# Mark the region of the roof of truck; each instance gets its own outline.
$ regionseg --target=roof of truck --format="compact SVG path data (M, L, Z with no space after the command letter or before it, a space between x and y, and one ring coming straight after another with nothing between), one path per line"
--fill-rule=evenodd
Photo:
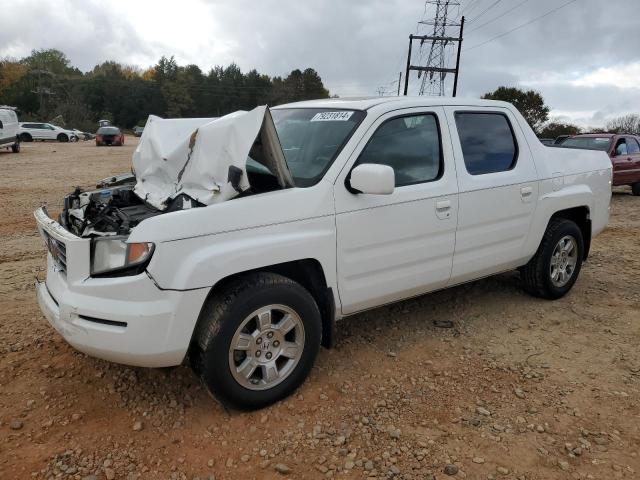
M485 100L474 98L464 98L421 96L404 96L378 97L351 97L310 100L285 104L274 108L274 109L285 108L334 108L360 110L366 110L378 105L387 104L395 104L399 107L424 106L489 106L500 107L511 106L506 102L491 100Z

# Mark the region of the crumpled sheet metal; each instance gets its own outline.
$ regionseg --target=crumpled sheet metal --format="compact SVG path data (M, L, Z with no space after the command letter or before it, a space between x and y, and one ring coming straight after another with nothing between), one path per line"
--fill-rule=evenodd
M260 106L248 112L240 111L218 118L180 119L165 119L150 115L138 146L133 154L133 164L136 177L135 193L149 204L161 210L166 209L170 200L183 194L205 205L209 205L229 200L250 187L246 172L246 162L253 144L259 139L265 152L263 159L256 159L276 175L282 187L292 186L293 182L285 161L269 111L266 106ZM242 172L238 190L227 180L230 165L239 168Z

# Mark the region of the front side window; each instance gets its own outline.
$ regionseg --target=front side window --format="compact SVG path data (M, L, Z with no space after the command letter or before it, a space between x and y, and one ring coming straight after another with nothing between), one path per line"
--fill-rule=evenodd
M383 123L375 132L358 158L357 164L369 163L387 165L393 168L395 173L395 186L399 187L436 180L442 175L442 159L440 133L436 116L432 114L420 114L394 118Z
M297 187L308 187L316 184L323 176L355 129L366 115L364 111L323 108L291 108L289 109L275 109L271 111L274 122L287 164ZM259 169L256 162L251 161L247 164L253 169Z
M466 112L456 112L455 119L466 169L472 175L478 175L501 172L511 170L516 164L518 153L516 141L510 124L506 116L500 113Z
M640 147L637 141L633 138L627 138L627 144L628 154L636 154L640 153Z
M617 156L622 155L627 155L628 153L627 145L624 139L620 139L617 144L616 146L615 153Z

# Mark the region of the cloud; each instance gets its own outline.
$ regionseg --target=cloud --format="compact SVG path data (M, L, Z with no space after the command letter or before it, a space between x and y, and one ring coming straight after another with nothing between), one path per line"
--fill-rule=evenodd
M623 89L640 89L640 61L628 64L620 64L613 67L602 67L570 82L576 86L611 86Z
M24 0L6 3L1 18L17 20L3 23L0 29L0 56L22 57L35 48L60 48L80 69L87 70L107 59L146 67L155 63L161 55L175 56L179 63L195 63L205 70L236 61L244 71L254 68L270 75L285 75L294 68L316 68L330 91L342 95L375 95L381 86L388 93L396 93L398 73L405 67L409 33L415 33L426 7L422 1L390 0L182 0L143 1L113 0L106 2L79 0ZM474 0L477 6L468 10L459 86L459 95L476 97L501 85L535 88L541 92L555 115L564 115L576 121L604 120L610 116L640 109L640 100L635 80L640 73L640 35L634 14L615 15L598 0L580 0L542 19L495 40L493 38L558 6L558 0L530 0L498 20L482 26L487 21L513 7L513 3L501 2L476 21L475 16L495 2L491 0ZM615 12L634 12L635 0L610 0ZM411 92L416 93L421 81L412 72ZM416 45L414 61L427 53ZM460 0L462 11L472 0ZM426 33L429 27L421 26L420 33ZM427 18L434 7L427 5ZM455 17L459 10L455 7L450 13ZM452 91L450 77L446 92ZM471 48L488 40L487 45Z

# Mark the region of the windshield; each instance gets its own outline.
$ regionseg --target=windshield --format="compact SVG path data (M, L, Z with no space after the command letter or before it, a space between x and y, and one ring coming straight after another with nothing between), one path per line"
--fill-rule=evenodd
M297 187L306 187L314 185L320 180L357 126L366 115L363 111L319 108L297 109L276 109L271 112L287 164Z
M564 140L560 145L564 147L586 149L594 150L607 151L609 147L611 141L611 137L571 137Z

